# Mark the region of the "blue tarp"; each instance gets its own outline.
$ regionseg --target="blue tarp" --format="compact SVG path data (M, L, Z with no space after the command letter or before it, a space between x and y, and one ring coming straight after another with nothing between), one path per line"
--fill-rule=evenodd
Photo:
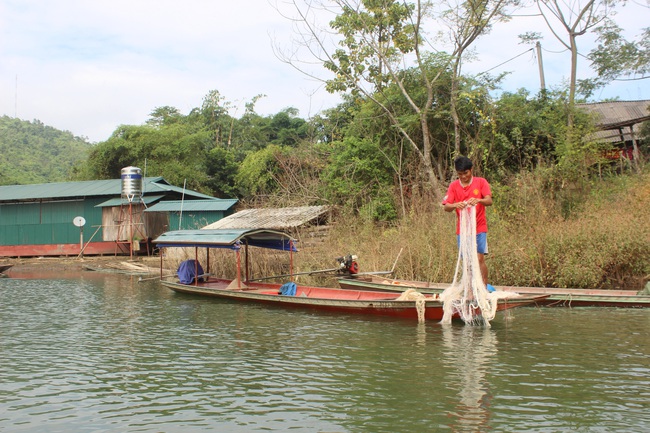
M198 276L200 276L204 273L201 265L194 260L186 260L181 263L178 269L177 273L179 280L181 284L192 284L197 276L196 272L198 268Z
M279 291L281 295L288 296L294 296L296 295L297 289L296 283L292 282L287 282L281 286Z

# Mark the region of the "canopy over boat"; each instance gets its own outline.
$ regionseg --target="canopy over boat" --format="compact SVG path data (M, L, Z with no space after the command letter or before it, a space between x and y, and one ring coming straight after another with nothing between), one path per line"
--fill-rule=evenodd
M278 250L296 252L295 241L289 234L280 231L267 229L206 229L204 230L181 230L165 232L152 242L159 247L194 247L239 249L241 245L245 245Z

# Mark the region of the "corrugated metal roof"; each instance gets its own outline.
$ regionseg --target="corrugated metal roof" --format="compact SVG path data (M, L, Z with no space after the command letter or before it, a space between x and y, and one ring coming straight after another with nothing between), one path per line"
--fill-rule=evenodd
M298 227L321 216L328 211L328 206L306 206L302 207L273 208L267 209L249 209L243 210L213 223L202 229L238 229L250 227L257 228L282 229L293 228Z
M121 179L111 179L109 180L81 181L73 182L0 186L0 201L53 199L106 196L121 196L122 187L122 183ZM162 177L148 177L143 179L143 193L148 194L174 191L182 193L183 189L169 185ZM186 189L184 193L196 197L210 199L210 196Z
M650 120L650 100L640 100L636 101L617 101L582 104L576 104L576 106L593 115L596 121L599 130L587 136L588 139L612 143L622 143L627 141L638 140L640 135L641 123Z
M234 248L238 242L244 242L249 245L259 247L277 249L289 251L290 250L297 251L290 235L286 233L279 231L264 229L249 229L184 230L172 231L164 233L152 242L161 247L200 247L223 248Z
M190 195L194 197L207 199L210 200L214 199L214 197L194 191L175 186L166 182L163 184L155 183L151 186L156 187L158 192L170 192L168 191L176 192L180 194ZM146 190L150 193L155 191L153 190Z
M99 204L94 207L115 207L129 204L128 199L121 197L117 198L113 198ZM145 195L142 197L142 201L147 205L153 203L163 198L163 195L157 195L151 196Z
M636 101L617 101L582 104L577 104L576 106L586 111L595 115L597 126L601 129L615 129L622 126L627 126L640 123L646 120L650 120L650 100L640 100Z
M189 211L227 211L239 201L236 199L219 199L215 198L210 200L186 200L182 201L178 200L162 201L146 209L146 212L152 212Z

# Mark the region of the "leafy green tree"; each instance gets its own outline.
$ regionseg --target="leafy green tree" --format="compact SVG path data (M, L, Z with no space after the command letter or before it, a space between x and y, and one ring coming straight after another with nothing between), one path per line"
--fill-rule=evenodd
M349 93L354 97L361 96L376 103L420 159L424 177L434 193L438 193L440 176L434 170L431 160L431 148L427 120L433 99L432 85L438 77L429 75L423 70L420 85L430 91L429 98L418 104L403 86L399 75L403 65L409 63L408 59L422 60L424 55L420 50L423 40L421 33L424 19L427 13L427 2L408 3L395 0L333 0L332 4L337 10L337 14L328 27L339 35L338 48L329 50L322 35L330 33L315 27L308 12L312 7L311 1L307 1L303 9L296 1L292 2L306 30L301 36L303 42L307 41L310 50L335 77L326 81L326 87L330 92ZM411 112L418 118L422 131L417 138L409 135L397 114L379 98L384 88L391 82L402 88L402 96L409 105ZM299 60L285 56L286 61L295 65Z
M211 141L213 146L229 146L231 139L234 120L229 114L229 110L233 109L233 103L225 99L218 90L211 90L204 98L201 107L193 109L187 117L187 121L211 133Z
M237 191L235 185L235 178L237 174L239 166L236 160L235 154L229 149L221 147L216 147L207 152L206 165L206 172L208 179L205 184L212 192L216 196L222 198L231 198L237 196Z
M271 117L268 127L268 139L270 143L287 146L296 147L300 141L305 139L308 135L308 123L303 119L297 117L298 110L294 108L287 108L276 114Z
M133 129L139 127L131 127L123 125L116 130L107 141L97 144L90 153L88 160L83 171L78 174L83 179L91 180L96 179L113 179L120 175L122 168L138 164L135 160L128 138Z
M461 131L462 127L458 108L462 63L465 59L466 53L480 36L488 33L495 22L502 21L509 19L505 12L506 7L517 1L510 0L466 0L458 1L448 0L447 5L442 5L443 9L438 20L449 29L447 33L453 45L453 50L451 56L453 77L451 81L450 114L454 123L454 147L456 156L462 153L468 154L472 152L461 152L461 144L462 138Z
M433 163L434 153L453 153L433 148L444 143L432 143L429 118L442 115L435 103L437 83L450 66L457 60L455 71L460 72L460 58L478 36L487 31L492 20L499 16L505 3L499 0L490 2L480 0L456 4L465 12L454 17L456 49L447 57L447 67L431 68L432 57L441 58L442 49L434 46L430 51L424 50L430 42L425 39L425 30L432 24L435 4L429 1L371 0L334 0L327 2L323 9L336 14L326 29L318 28L310 11L318 9L313 0L305 0L302 6L295 0L293 4L298 15L296 20L303 24L298 43L304 45L333 76L325 81L327 90L363 98L376 104L389 120L392 128L402 136L403 141L419 159L419 167L424 184L436 196L442 192L441 182L445 177L448 160L442 165ZM409 111L409 116L386 102L395 97L383 94L388 88L397 89ZM300 61L294 51L283 59L299 69ZM417 77L419 87L416 95L413 88L406 85L405 78ZM333 31L337 34L336 47L328 45ZM412 120L418 121L417 132L410 128ZM445 106L445 114L449 116L449 107ZM450 5L448 11L458 11ZM406 75L403 71L413 65Z
M558 41L568 49L571 55L568 100L568 109L567 124L570 130L573 124L577 84L577 67L579 50L577 42L579 37L596 28L610 16L614 7L620 0L579 0L569 3L558 0L537 0L537 6L549 29Z
M271 194L278 189L277 177L280 169L277 162L279 157L284 151L280 146L272 144L264 148L248 154L242 163L239 171L235 177L236 186L242 196L250 196Z
M341 204L360 213L366 213L372 220L387 220L394 219L397 215L392 193L393 177L393 171L388 160L376 141L351 137L346 137L340 142L333 143L329 163L323 171L321 178L327 185L326 197L329 202Z
M146 176L162 176L172 184L184 184L186 179L189 188L207 192L206 182L207 176L205 168L206 152L209 147L211 138L209 132L187 123L174 123L160 127L142 126L120 126L108 140L97 145L90 154L87 175L94 179L110 179L119 176L122 168L129 166L138 166L146 170Z
M495 163L493 172L499 173L503 179L508 175L523 170L533 169L540 163L553 161L555 157L555 147L557 143L557 137L562 136L566 128L566 112L564 108L565 100L562 93L546 92L533 96L524 88L516 92L504 92L494 103L493 115L495 119L494 142L492 159Z
M320 114L314 116L309 120L311 133L310 138L313 143L330 143L342 140L347 127L354 117L354 112L357 105L356 99L348 95L343 98L343 102L332 108L325 110Z
M145 123L154 127L160 127L168 125L182 121L184 116L181 113L177 108L169 106L155 108L150 114L150 119Z
M622 34L622 30L613 20L606 20L603 25L595 29L598 36L598 46L590 52L588 57L597 74L595 79L579 80L581 92L588 97L594 90L603 86L614 80L624 77L631 79L647 79L650 72L650 27L643 29L639 39L635 41L628 41Z

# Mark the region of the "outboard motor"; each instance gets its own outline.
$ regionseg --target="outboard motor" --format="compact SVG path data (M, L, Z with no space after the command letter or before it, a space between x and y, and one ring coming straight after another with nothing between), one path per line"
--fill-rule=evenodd
M349 254L348 255L341 257L336 258L339 265L339 272L343 273L356 274L359 272L359 267L357 262L358 256Z

